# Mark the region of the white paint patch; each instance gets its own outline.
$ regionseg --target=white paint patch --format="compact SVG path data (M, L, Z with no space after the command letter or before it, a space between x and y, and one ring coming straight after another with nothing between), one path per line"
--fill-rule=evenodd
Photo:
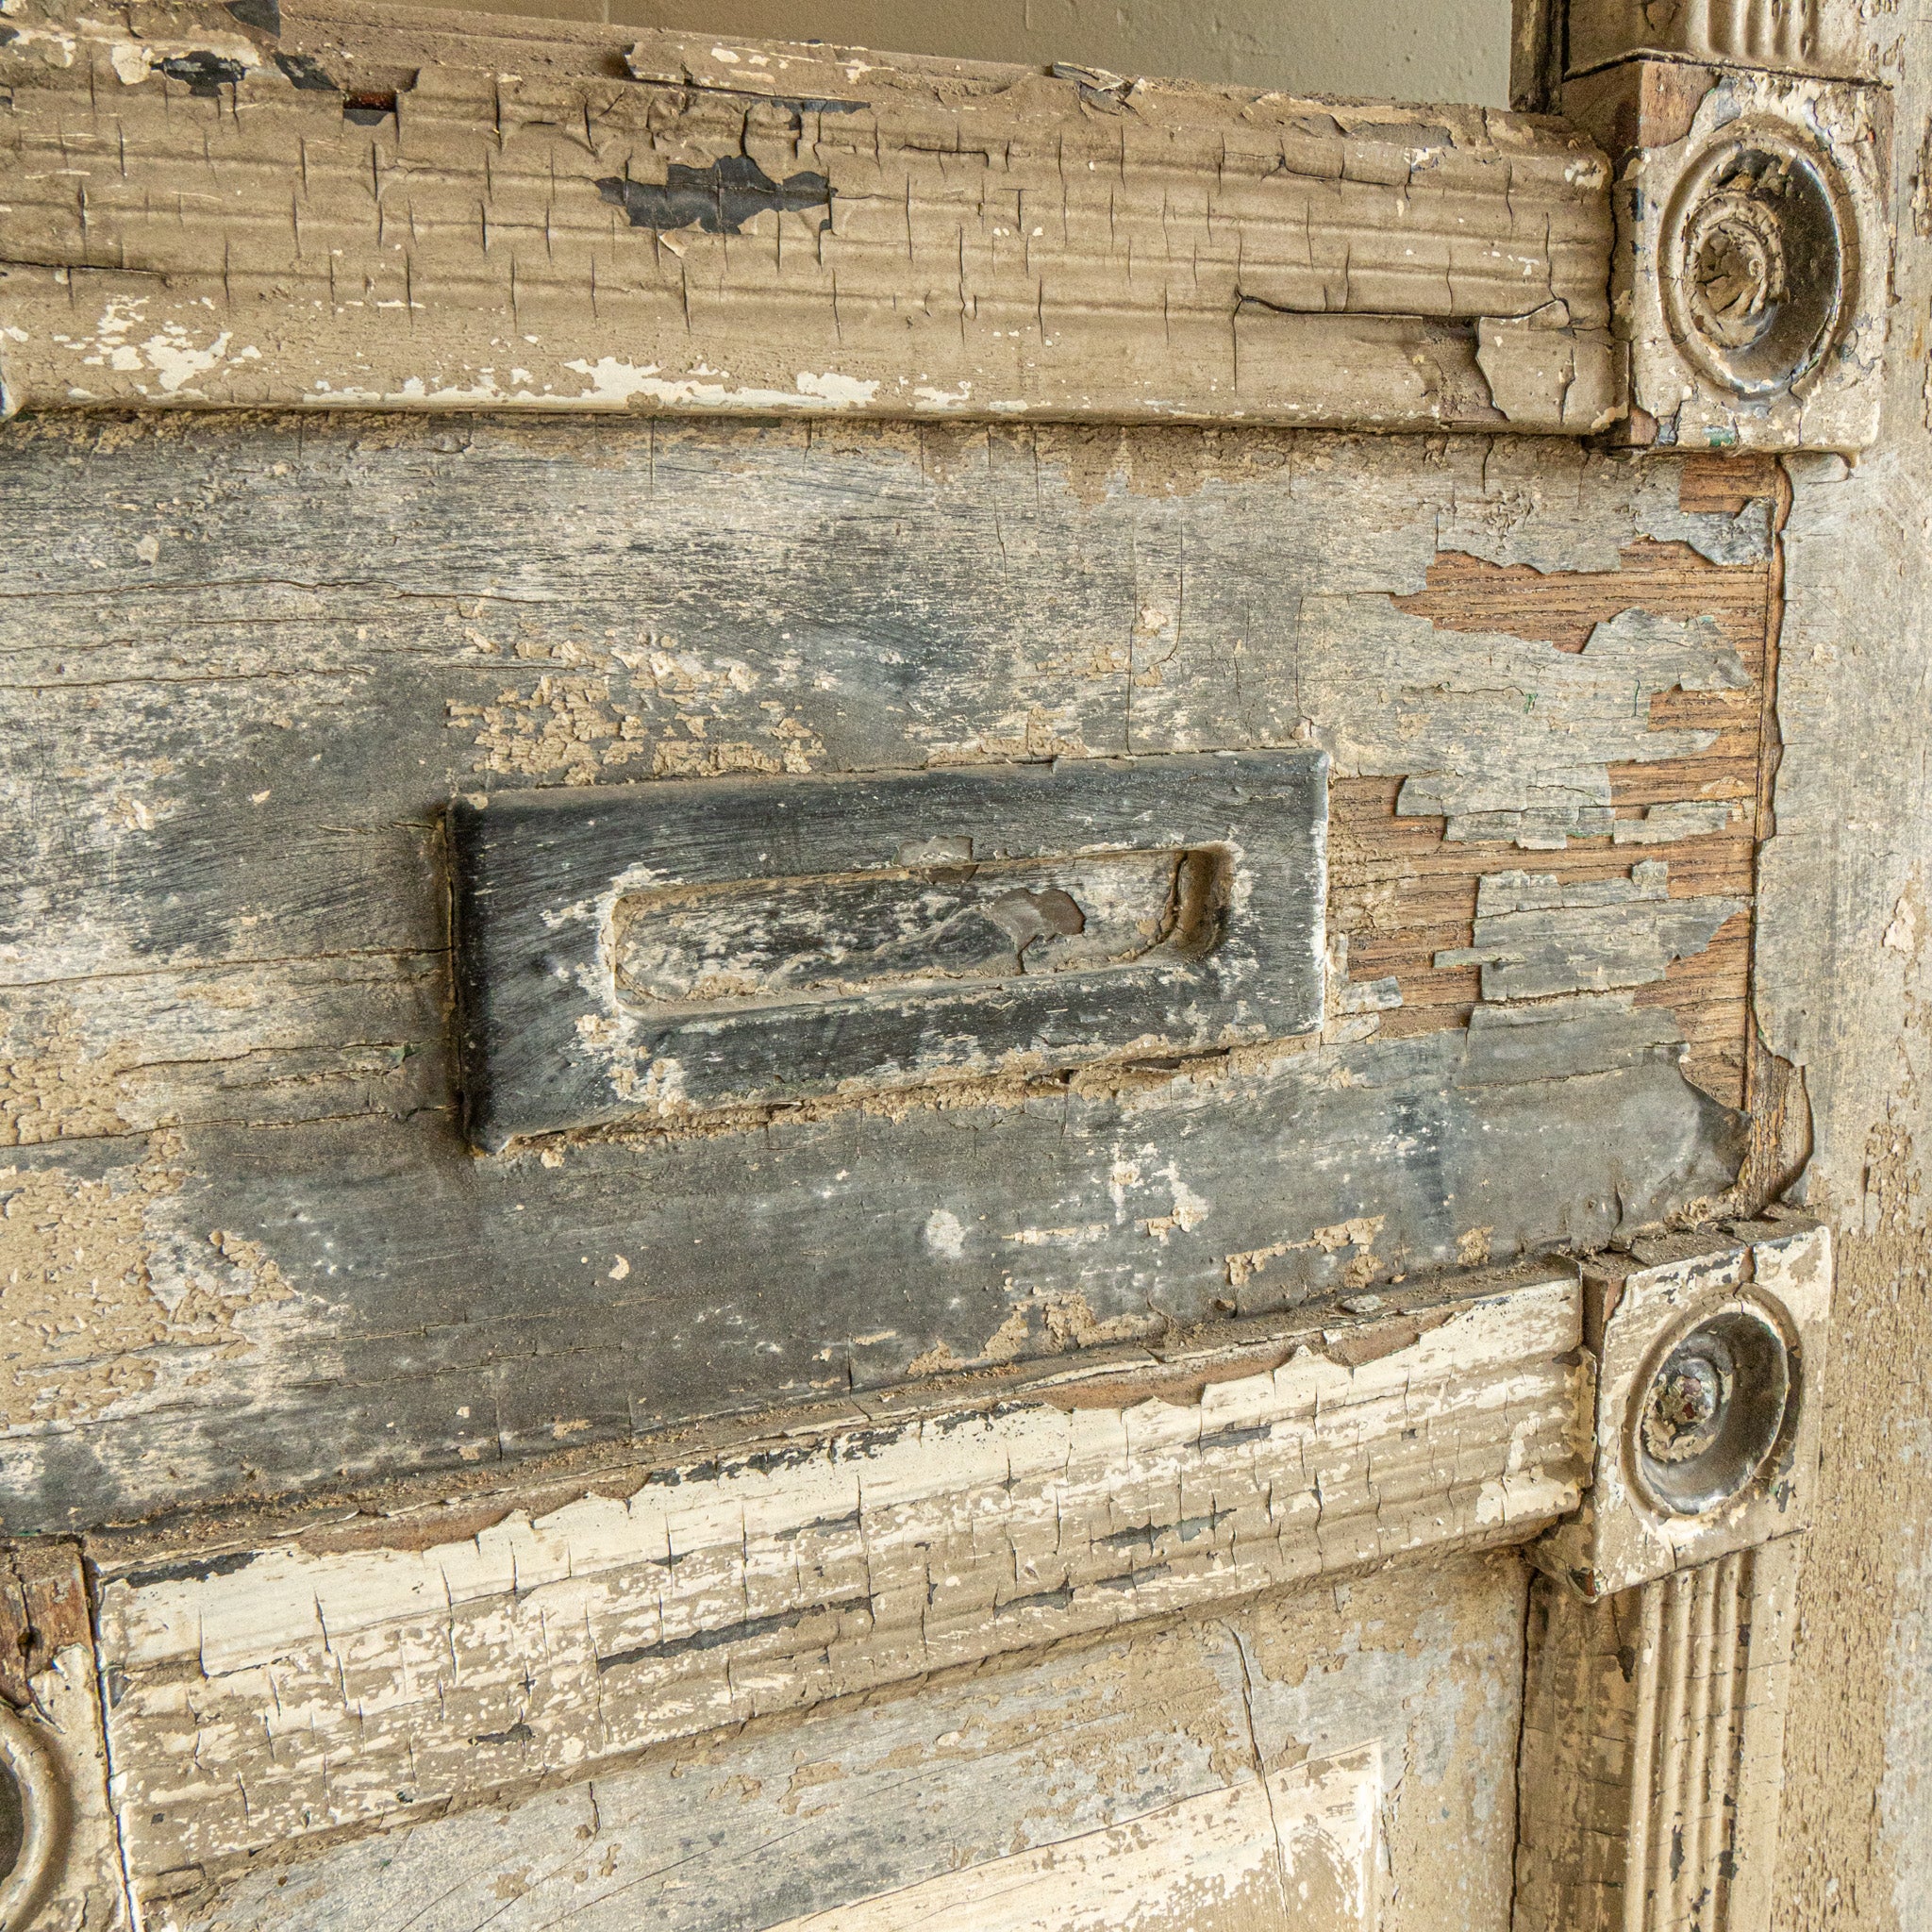
M142 325L147 297L130 299L115 298L105 305L91 338L56 337L78 355L83 365L138 376L150 372L158 378L158 386L140 379L131 385L142 397L155 395L183 401L207 400L197 381L227 361L260 360L260 352L250 345L231 354L232 331L222 329L209 336L194 332L178 321L168 320L140 342L128 340L134 328Z
M1896 902L1893 916L1883 934L1882 942L1884 947L1910 958L1916 954L1918 941L1916 910L1909 891L1901 895Z
M874 398L880 386L877 380L864 380L831 372L821 375L799 371L795 378L799 395L820 399L837 408L857 408L869 403Z
M579 358L563 365L589 380L576 401L620 408L636 397L675 408L732 409L758 408L821 410L856 408L872 403L880 386L876 380L861 380L832 372L797 374L795 390L730 387L729 373L702 369L683 377L666 377L656 364L640 366L607 355L592 362Z
M965 1231L958 1217L949 1209L938 1208L929 1216L924 1231L924 1244L930 1253L943 1259L957 1260L964 1257Z
M262 56L252 42L239 36L210 33L181 40L142 40L102 31L99 22L82 21L82 38L97 47L105 41L108 65L125 85L137 86L147 81L157 68L169 59L211 54L246 71L259 67ZM68 40L68 57L58 63L63 67L72 63L74 42Z
M1190 1188L1170 1164L1164 1174L1171 1191L1171 1208L1167 1213L1144 1219L1139 1224L1144 1232L1164 1243L1174 1231L1191 1232L1208 1218L1211 1208L1211 1203Z
M1263 1932L1370 1932L1374 1921L1376 1818L1383 1792L1379 1744L1372 1743L1220 1791L1206 1793L1078 1837L933 1877L876 1897L785 1922L770 1932L1153 1932L1237 1925Z

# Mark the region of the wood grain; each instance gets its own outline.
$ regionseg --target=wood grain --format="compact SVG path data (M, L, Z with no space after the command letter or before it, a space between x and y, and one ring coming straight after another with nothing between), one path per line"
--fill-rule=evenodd
M1733 930L1630 998L1518 1016L1432 959L1469 942L1479 878L1508 870L1608 879L1659 859L1688 899L1734 897L1748 829L1645 846L1579 839L1556 851L1446 836L1444 816L1398 809L1412 780L1464 812L1591 791L1677 806L1735 789L1770 542L1763 498L1683 494L1677 471L1546 444L1007 427L227 418L19 418L0 440L0 511L17 563L0 615L6 676L0 1110L8 1137L4 1474L8 1526L82 1527L177 1507L490 1466L1100 1343L1143 1341L1417 1273L1625 1234L1721 1193L1735 1171L1740 1123L1678 1071L1676 1041L1711 1088L1740 1036L1744 947ZM1334 770L1330 998L1316 1038L769 1106L478 1161L453 1129L443 809L454 793L1215 753L1273 746L1327 750ZM1482 625L1516 624L1545 581L1564 646ZM1451 625L1446 576L1489 601ZM1580 598L1615 647L1577 632Z
M1732 815L1723 832L1641 851L1603 836L1514 859L1570 882L1622 876L1636 857L1666 858L1672 895L1753 897L1762 714L1771 700L1763 677L1771 591L1769 561L1719 566L1682 543L1641 540L1625 547L1615 575L1500 567L1466 553L1444 551L1429 565L1427 590L1395 603L1443 629L1540 638L1566 651L1581 650L1594 628L1635 602L1659 615L1711 618L1752 675L1749 693L1664 693L1652 703L1655 722L1714 733L1707 751L1612 769L1617 819L1638 822L1653 805L1685 799L1724 803ZM1393 782L1356 780L1334 788L1335 924L1349 935L1349 970L1356 978L1395 977L1403 992L1403 1008L1383 1018L1383 1033L1400 1035L1464 1024L1478 998L1477 968L1437 969L1433 956L1473 943L1477 878L1498 866L1497 847L1485 841L1445 842L1441 820L1397 818ZM1744 1105L1752 916L1745 911L1727 924L1705 951L1670 963L1661 981L1633 993L1639 1007L1670 1008L1684 1030L1690 1077L1732 1107ZM1687 459L1678 490L1686 511L1730 514L1763 510L1774 487L1766 458Z

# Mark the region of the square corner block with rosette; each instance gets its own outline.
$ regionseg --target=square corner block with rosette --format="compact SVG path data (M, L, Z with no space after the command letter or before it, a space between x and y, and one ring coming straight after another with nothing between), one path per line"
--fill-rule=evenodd
M1882 86L1675 61L1631 59L1566 83L1564 109L1612 154L1617 240L1612 267L1612 328L1628 406L1619 436L1632 445L1704 450L1747 448L1853 452L1870 445L1878 430L1890 248L1885 202L1891 97Z
M1777 1218L1636 1241L1628 1253L1595 1256L1583 1268L1585 1341L1596 1366L1594 1473L1579 1511L1531 1546L1538 1564L1592 1600L1808 1527L1817 1482L1820 1405L1831 1286L1829 1232L1805 1218L1780 1211Z
M1316 751L1285 751L938 769L892 774L656 781L457 799L449 809L465 1127L475 1144L496 1152L519 1139L721 1108L871 1092L962 1076L1052 1073L1105 1058L1195 1052L1315 1030L1323 1021L1327 757Z

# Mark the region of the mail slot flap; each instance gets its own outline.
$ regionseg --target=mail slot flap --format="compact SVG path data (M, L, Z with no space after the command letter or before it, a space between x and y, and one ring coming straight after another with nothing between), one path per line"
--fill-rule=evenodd
M954 769L877 776L666 782L457 799L450 808L466 1125L480 1146L649 1115L986 1073L1065 1067L1124 1052L1194 1050L1309 1030L1322 1021L1326 755L1297 751Z

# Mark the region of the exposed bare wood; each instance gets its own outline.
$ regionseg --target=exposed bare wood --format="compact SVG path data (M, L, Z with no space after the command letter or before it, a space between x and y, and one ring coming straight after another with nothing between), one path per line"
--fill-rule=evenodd
M0 791L16 916L0 935L8 1176L8 1524L66 1526L439 1468L468 1482L504 1457L541 1454L1101 1342L1169 1346L1176 1330L1437 1268L1632 1232L1723 1191L1738 1155L1749 910L1657 979L1562 1008L1480 999L1479 970L1434 964L1471 943L1484 877L1527 871L1581 887L1665 863L1674 902L1748 898L1770 527L1761 476L1530 444L918 425L232 420L204 416L135 425L22 418L7 432L1 504L21 593L3 608L10 741L53 748ZM451 1134L441 815L452 794L722 773L867 772L1299 744L1333 759L1329 995L1322 1036L1155 1066L1119 1058L1066 1079L956 1081L893 1093L855 1052L830 1098L706 1117L673 1140L582 1138L479 1162ZM1651 814L1730 808L1718 831Z
M1674 483L1685 512L1735 518L1734 550L1701 541L1733 561L1717 562L1684 542L1641 540L1624 549L1615 574L1501 565L1447 548L1429 564L1425 590L1395 603L1441 630L1514 634L1580 652L1597 626L1632 606L1664 616L1712 621L1751 678L1752 694L1664 692L1652 701L1651 720L1710 731L1706 749L1655 762L1609 766L1611 804L1595 833L1509 855L1487 839L1445 840L1445 821L1395 815L1399 784L1344 779L1332 788L1330 928L1347 935L1350 975L1367 981L1393 975L1402 1005L1381 1017L1384 1037L1465 1024L1479 997L1478 970L1441 965L1442 956L1473 945L1479 880L1512 864L1579 884L1627 877L1637 858L1665 858L1673 895L1752 897L1770 555L1768 514L1776 481L1769 465L1703 459L1684 465ZM1667 967L1662 981L1635 989L1636 1008L1668 1007L1690 1046L1686 1067L1704 1088L1735 1106L1743 1101L1750 917L1741 914L1721 928L1709 946Z
M1597 407L1589 324L1545 301L1525 314L1440 259L1450 189L1496 248L1494 161L1520 139L1526 176L1560 140L1507 120L1239 102L1226 93L899 62L854 112L842 53L614 41L594 31L503 35L483 58L440 26L294 8L279 42L229 9L7 14L15 135L33 176L26 254L0 283L0 372L25 371L3 514L28 591L2 613L8 842L19 866L0 1058L8 1523L89 1524L155 1511L137 1538L92 1541L123 1606L158 1612L159 1661L100 1678L137 1768L125 1816L150 1924L526 1932L561 1902L610 1925L942 1924L944 1911L1009 1882L1017 1908L1057 1877L1200 1925L1225 1901L1105 1890L1138 1847L1175 1827L1223 1847L1236 1922L1268 1908L1264 1850L1303 1786L1373 1737L1380 1751L1385 1928L1428 1932L1447 1813L1416 1740L1493 1725L1463 1751L1453 1806L1477 1821L1469 1763L1514 1727L1513 1639L1445 1676L1413 1601L1374 1667L1399 1644L1436 1673L1358 1722L1344 1679L1367 1628L1305 1595L1277 1624L1321 1624L1272 1676L1258 1654L1282 1577L1332 1579L1424 1551L1460 1605L1507 1605L1513 1554L1558 1479L1557 1357L1519 1378L1541 1391L1521 1441L1486 1411L1456 1449L1506 1490L1527 1457L1531 1513L1499 1524L1383 1387L1331 1468L1334 1376L1366 1389L1453 1301L1422 1273L1615 1236L1581 1313L1599 1362L1595 1484L1538 1590L1518 1913L1620 1932L1763 1932L1774 1843L1793 1540L1812 1505L1824 1241L1780 1219L1707 1245L1657 1235L1725 1183L1762 1199L1800 1178L1821 1094L1819 1201L1849 1215L1860 1257L1835 1569L1814 1604L1836 1665L1792 1762L1814 1778L1789 1924L1823 1924L1841 1868L1883 1916L1882 1861L1815 1802L1822 1764L1901 1874L1909 1919L1909 1707L1920 1644L1910 1422L1916 1153L1924 1141L1907 1056L1890 1053L1924 919L1909 717L1924 498L1912 452L1803 468L1790 758L1771 705L1782 578L1762 461L1651 462L1502 438L1370 445L1251 426L1284 423L1575 430ZM824 1105L747 1108L649 1143L585 1135L496 1165L468 1159L449 1133L440 812L452 792L1292 744L1333 758L1341 847L1320 1034L1089 1078L942 1083L884 1106L862 1068ZM1841 71L1822 15L1761 7L1644 16L1666 58L1572 97L1624 164L1630 250L1619 270L1637 407L1624 441L1853 449L1872 436L1885 103L1872 89L1740 74L1736 62ZM963 1824L991 1751L955 1780L950 1811L883 1851L853 1793L797 1862L798 1884L758 1890L707 1839L730 1812L741 1863L789 1861L817 1792L849 1773L935 1783L953 1749L910 1720L862 1763L842 1690L1009 1724L1044 1757L1067 1735L1008 1693L1056 1667L960 1632L1077 1638L1101 1695L1139 1676L1134 1739ZM1739 1507L1621 1516L1633 1399L1693 1316L1795 1308L1802 1380L1776 1467ZM1844 168L1856 258L1823 360L1760 395L1722 365L1734 130L1770 122ZM43 1740L41 1706L99 1780L96 1680L72 1553L24 1552L0 1610L0 1744ZM994 1480L845 1524L773 1503L808 1486L1065 1433L1049 1521L1040 1489ZM728 425L153 420L275 397L322 406L818 413L791 442ZM1262 251L1274 293L1215 248L1268 230L1276 194L1411 251L1357 286ZM1168 414L1250 427L1240 437L909 434L838 413ZM1211 1459L1213 1389L1322 1378L1231 1473ZM1345 1295L1310 1357L1221 1346L1191 1325ZM777 1458L703 1468L671 1431L758 1437L743 1411L812 1402ZM530 1602L573 1612L615 1579L626 1650L553 1644ZM218 1536L159 1512L309 1486L278 1532L234 1507ZM992 235L1006 186L1061 196L1058 235ZM1750 1018L1757 846L1774 922L1762 1052ZM1159 1646L1220 1652L1217 1718L1162 1674ZM489 1465L603 1441L596 1489L550 1463L526 1489ZM1208 159L1204 129L1273 130L1265 172ZM1039 152L997 118L1055 125L1080 169L1058 191ZM401 1507L380 1480L425 1469L466 1508ZM235 199L219 286L196 166ZM444 162L489 238L437 227ZM1015 1365L1058 1348L1115 1351L1061 1380ZM573 1758L571 1726L608 1689L616 1721ZM341 290L294 239L305 221L360 285ZM420 1796L417 1739L463 1768ZM641 1473L675 1471L680 1506L719 1506L690 1527ZM1127 308L1052 302L1104 273ZM1074 1451L1097 1417L1126 1447L1110 1462ZM1704 301L1702 362L1665 311ZM238 174L259 136L272 220ZM1551 289L1560 250L1514 238ZM1924 310L1923 273L1901 276L1903 313Z

